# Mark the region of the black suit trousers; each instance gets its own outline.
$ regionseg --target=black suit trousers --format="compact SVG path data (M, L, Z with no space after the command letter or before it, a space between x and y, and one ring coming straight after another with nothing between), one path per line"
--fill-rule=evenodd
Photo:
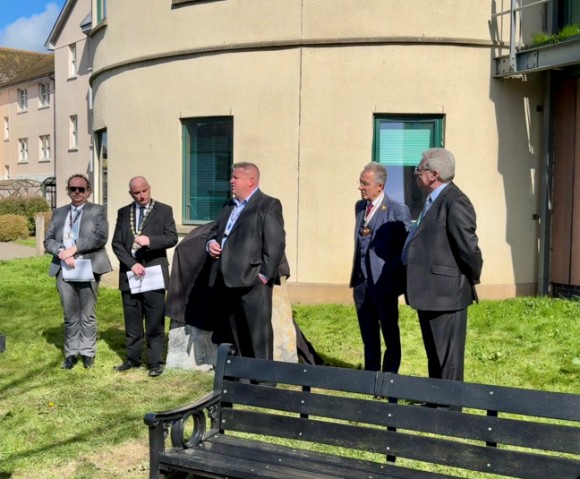
M365 370L379 371L397 373L401 362L401 348L400 333L398 323L398 295L390 294L383 288L376 285L369 285L366 280L354 286L353 292L359 325L364 346L364 356ZM381 331L385 344L385 350L381 365Z
M218 312L218 326L214 334L214 342L226 342L230 340L234 342L240 355L246 357L252 357L273 360L273 329L271 320L272 314L272 300L273 288L271 284L264 285L257 277L255 284L250 287L230 288L224 285L223 277L220 271L216 278L214 293L215 304Z
M427 356L429 377L433 378L463 381L464 377L464 362L467 325L467 308L456 311L418 311L419 320Z
M145 337L147 342L146 361L150 367L163 364L163 354L165 331L165 289L134 294L122 290L122 299L124 311L127 354L127 359L137 365L141 364L141 357L143 341Z

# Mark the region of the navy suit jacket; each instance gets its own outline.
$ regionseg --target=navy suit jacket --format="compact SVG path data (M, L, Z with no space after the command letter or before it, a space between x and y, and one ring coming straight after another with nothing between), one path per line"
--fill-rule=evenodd
M131 253L134 236L131 231L130 217L131 208L135 208L135 202L118 210L118 215L112 241L112 248L120 263L119 276L119 290L124 291L130 291L127 274L135 264L139 263L146 267L160 265L163 272L166 289L169 284L169 271L166 250L176 245L178 241L176 227L171 207L156 201L152 209L146 218L142 226L142 234L149 237L150 245L141 249L137 260Z
M285 252L285 236L282 206L279 200L263 193L258 189L251 197L247 205L245 206L228 236L219 259L214 261L210 274L210 286L214 286L218 271L222 273L225 285L232 288L253 286L258 280L258 275L263 274L271 284L278 278L278 269ZM217 221L208 235L208 241L214 239L221 243L229 217L235 206L234 200L230 200L223 208Z
M407 297L409 305L417 310L434 311L457 311L465 308L477 298L475 284L479 283L483 262L476 232L476 215L470 199L452 182L443 189L422 220L409 244L407 270Z
M367 275L375 285L384 286L385 293L394 293L399 296L404 290L404 268L401 262L401 253L411 222L411 217L409 209L406 205L397 202L385 194L382 203L376 206L378 209L374 214L368 226L371 230L370 240L365 263L367 267ZM360 279L360 257L359 232L362 228L364 216L367 204L367 200L359 200L355 206L356 223L355 228L355 248L350 283L350 287L354 287Z
M106 210L103 206L92 203L86 202L82 210L82 214L80 218L79 236L76 242L77 254L85 259L90 259L94 274L102 274L113 271L105 248L108 238L108 224ZM53 255L49 271L49 276L56 276L61 268L61 261L58 257L58 249L64 248L63 239L64 225L72 206L68 205L53 210L51 221L45 235L44 246L47 252Z

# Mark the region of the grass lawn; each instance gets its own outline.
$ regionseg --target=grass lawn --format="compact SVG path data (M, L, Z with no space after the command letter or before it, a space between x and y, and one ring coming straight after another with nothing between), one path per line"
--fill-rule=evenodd
M49 256L0 262L0 332L6 335L7 351L0 355L0 478L144 478L148 473L147 429L142 419L146 412L178 406L200 396L211 388L212 374L168 370L159 378L149 378L145 369L120 374L111 369L124 359L124 333L120 295L116 289L101 287L97 311L99 330L97 361L94 369L86 370L80 365L71 371L61 371L63 337L62 314L54 279L47 276ZM542 298L520 298L512 300L485 302L470 308L466 364L466 381L580 393L580 302ZM294 305L295 318L308 338L329 364L353 368L361 368L362 348L353 306L328 305L316 306ZM403 305L400 319L403 345L402 374L426 376L426 361L415 312Z

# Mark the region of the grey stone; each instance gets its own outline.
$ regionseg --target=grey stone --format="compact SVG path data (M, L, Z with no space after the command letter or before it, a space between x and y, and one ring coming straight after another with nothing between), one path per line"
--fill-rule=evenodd
M172 320L170 325L168 351L166 362L166 368L179 368L206 371L212 369L215 364L217 349L216 345L212 343L211 338L212 333L192 326L183 324ZM289 362L298 362L296 342L296 332L293 321L291 304L286 289L285 281L283 278L282 285L273 287L273 303L272 322L274 333L274 360Z

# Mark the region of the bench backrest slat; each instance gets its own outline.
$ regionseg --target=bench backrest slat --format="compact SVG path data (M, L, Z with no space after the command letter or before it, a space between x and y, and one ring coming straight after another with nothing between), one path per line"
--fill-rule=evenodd
M249 433L324 444L334 447L342 447L378 453L383 460L401 458L463 469L526 479L580 479L580 395L539 391L412 377L376 372L259 360L228 355L228 349L221 345L216 368L214 395L222 394L215 425L226 435L235 432ZM461 407L463 413L447 408L417 407L415 401ZM277 383L278 387L268 387L266 383Z
M268 361L237 357L229 357L233 360L225 366L225 375L234 378L245 378L260 381L270 381L283 384L290 384L355 393L370 394L386 397L392 397L420 402L427 402L509 413L564 420L580 421L580 395L513 388L434 379L422 378L367 371L278 362L275 369L268 368Z
M555 477L562 479L577 479L578 472L578 462L555 456L546 457L513 450L506 450L444 439L437 437L423 436L358 425L268 414L252 411L230 409L222 412L222 423L234 430L250 433L324 444L373 452L378 454L391 455L452 467L459 467L475 471L511 475L525 479L543 479Z
M277 388L260 387L236 382L225 382L222 395L224 400L235 404L274 409L279 411L292 412L305 416L315 416L347 421L363 422L420 432L451 436L456 438L532 448L565 453L580 454L580 428L574 427L486 416L479 414L462 414L450 411L405 405L391 404L384 401L374 401L326 394L322 391L307 392Z

